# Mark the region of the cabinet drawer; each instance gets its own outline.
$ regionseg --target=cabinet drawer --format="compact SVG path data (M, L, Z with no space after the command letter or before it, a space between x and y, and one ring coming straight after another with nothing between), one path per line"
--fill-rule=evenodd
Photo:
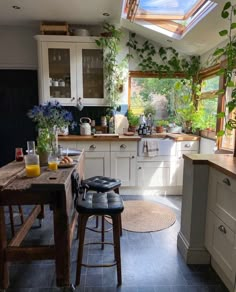
M236 233L236 180L229 177L218 171L213 168L210 168L209 180L208 191L208 208L210 209L224 222Z
M110 151L110 143L100 142L88 141L90 142L77 142L77 148L79 149L83 149L87 152L99 152L104 151L102 152Z
M234 283L235 279L235 255L234 251L235 241L235 235L233 231L222 221L209 210L208 209L207 218L207 222L206 237L207 239L206 246L214 259L224 272L226 276L227 276L231 283Z
M198 151L199 149L199 142L197 141L180 141L182 142L177 142L177 149L180 150L193 150Z
M111 142L111 151L135 151L136 153L137 149L137 142L127 142L124 141L120 142Z

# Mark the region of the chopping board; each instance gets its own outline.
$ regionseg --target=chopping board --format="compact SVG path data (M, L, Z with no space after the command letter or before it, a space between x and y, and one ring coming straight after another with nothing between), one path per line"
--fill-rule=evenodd
M118 134L123 134L123 133L128 131L129 123L126 116L125 116L121 114L117 114L114 116L115 120L115 133Z

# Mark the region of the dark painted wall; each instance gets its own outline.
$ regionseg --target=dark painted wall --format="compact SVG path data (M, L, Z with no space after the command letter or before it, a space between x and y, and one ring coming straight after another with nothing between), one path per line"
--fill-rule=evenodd
M27 140L35 140L36 136L35 126L26 114L33 105L38 104L38 95L37 70L0 70L0 135L1 139L0 146L0 166L1 166L15 159L15 147L22 147L26 151L26 144Z

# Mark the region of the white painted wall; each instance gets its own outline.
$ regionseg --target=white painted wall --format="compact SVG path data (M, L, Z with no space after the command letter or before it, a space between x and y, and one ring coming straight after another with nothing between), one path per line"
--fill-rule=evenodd
M36 40L32 37L38 33L38 29L34 28L23 27L9 26L0 26L0 69L37 69L37 49Z
M215 142L216 141L205 138L202 138L201 136L200 143L200 148L199 153L202 154L214 154L215 150Z

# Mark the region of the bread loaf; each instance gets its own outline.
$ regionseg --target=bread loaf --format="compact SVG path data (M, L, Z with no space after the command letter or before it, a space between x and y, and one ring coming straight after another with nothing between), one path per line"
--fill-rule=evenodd
M72 164L73 163L73 159L68 156L65 156L61 159L60 164Z

